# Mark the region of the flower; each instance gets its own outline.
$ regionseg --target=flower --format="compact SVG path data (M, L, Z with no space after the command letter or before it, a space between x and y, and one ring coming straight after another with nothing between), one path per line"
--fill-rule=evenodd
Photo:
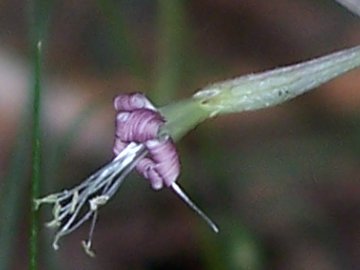
M114 105L117 112L115 141L113 149L116 157L76 187L35 200L35 206L39 207L42 203L54 203L53 212L54 219L46 224L50 227L56 227L57 231L53 244L54 249L58 249L58 240L76 229L89 219L92 219L88 240L82 243L86 252L92 256L91 243L99 208L105 204L113 196L129 173L134 167L144 177L149 180L153 189L158 190L165 186L173 190L184 202L201 216L215 232L219 232L217 226L193 203L176 182L180 172L180 165L174 142L182 137L190 130L205 120L216 116L231 113L261 109L277 105L294 98L336 77L360 66L360 45L305 62L260 73L247 75L209 85L196 93L191 98L172 103L158 110L152 104L145 96L140 93L120 95L114 100Z
M53 220L47 223L47 227L55 227L57 231L53 243L53 248L58 249L58 242L61 237L71 233L91 218L91 225L87 241L82 242L85 252L91 256L95 255L91 249L94 230L99 208L107 203L119 188L124 180L134 167L145 178L149 180L153 189L158 190L165 186L172 189L183 201L203 218L216 233L219 229L189 198L176 182L180 172L180 161L174 143L170 135L165 132L161 132L161 128L166 122L160 113L142 93L131 93L117 96L114 101L114 106L117 112L115 138L113 150L115 158L86 179L76 187L35 200L36 208L45 203L54 204L53 211Z

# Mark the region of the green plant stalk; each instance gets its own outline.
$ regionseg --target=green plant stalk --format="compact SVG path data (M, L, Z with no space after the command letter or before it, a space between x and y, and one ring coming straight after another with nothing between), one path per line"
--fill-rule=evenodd
M34 270L38 269L38 233L39 227L38 223L39 213L35 208L34 200L39 197L40 193L40 184L41 150L40 140L41 134L40 122L41 106L41 65L42 61L41 52L41 41L38 41L35 48L34 57L34 76L33 99L33 110L32 115L33 119L32 140L32 171L31 194L31 221L30 244L30 256L29 269Z
M360 45L352 48L340 51L302 63L279 68L261 73L242 76L237 78L209 85L196 93L189 99L170 104L160 109L167 121L163 131L168 133L177 141L191 129L205 120L216 116L231 113L261 109L271 107L285 102L319 86L347 72L360 66Z
M158 46L158 58L156 62L157 81L154 90L151 94L152 99L157 103L161 104L165 104L176 98L176 94L182 76L182 72L185 54L184 49L186 27L185 18L185 5L186 1L182 0L174 0L170 1L166 0L158 0L158 27L159 31Z
M31 193L30 197L31 201L30 206L31 204L30 222L31 224L29 242L29 270L38 270L38 255L39 241L38 237L39 227L38 223L39 215L35 208L34 200L39 197L40 192L41 180L40 172L41 166L41 129L40 125L41 107L41 91L42 93L41 82L42 54L42 42L45 40L50 17L50 13L52 6L52 0L34 0L29 2L29 22L30 26L29 31L29 39L31 48L32 60L33 84L31 93L32 103L32 162Z

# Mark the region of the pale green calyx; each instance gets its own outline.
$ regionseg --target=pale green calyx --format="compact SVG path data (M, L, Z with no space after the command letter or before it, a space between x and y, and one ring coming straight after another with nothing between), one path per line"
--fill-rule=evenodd
M305 62L260 73L247 75L217 83L208 86L195 93L191 99L172 104L165 107L161 110L168 122L167 127L170 134L177 139L188 132L192 128L206 119L217 115L261 109L277 105L282 103L302 94L351 70L360 66L360 45L352 48L344 50ZM186 118L186 124L182 121Z
M309 61L256 74L252 74L210 85L195 94L193 98L203 100L203 105L212 115L237 112L253 110L269 107L282 103L318 86L360 65L360 46L358 46Z

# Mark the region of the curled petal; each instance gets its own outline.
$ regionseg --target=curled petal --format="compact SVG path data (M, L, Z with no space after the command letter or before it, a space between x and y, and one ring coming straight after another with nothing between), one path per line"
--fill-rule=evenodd
M146 109L140 109L130 112L122 112L118 113L116 120L116 136L124 142L126 143L133 142L142 143L148 140L157 138L158 132L160 127L164 124L164 120L158 112Z
M148 141L145 145L150 155L156 164L156 170L159 175L161 175L165 185L168 187L174 183L178 177L180 173L180 164L177 152L174 144L170 138L168 138L163 141L156 140L152 140Z
M170 137L163 138L159 138L159 130L165 121L159 112L144 95L137 93L120 95L114 101L115 110L117 110L116 123L116 137L113 149L114 154L119 154L125 148L128 143L133 142L143 144L148 152L148 156L139 161L136 167L138 172L144 177L150 181L152 188L156 189L161 189L164 185L170 187L176 180L180 172L180 165L178 155L174 144Z
M154 189L160 189L165 185L168 187L175 182L179 174L180 168L179 161L175 147L170 138L162 139L158 138L159 129L166 122L161 115L146 97L139 93L120 95L114 100L114 106L117 111L116 122L116 136L113 151L117 156L125 147L128 143L133 142L143 144L148 152L148 157L141 159L136 167L138 172L144 177L150 181L151 185Z
M144 108L151 110L156 110L155 108L147 98L142 94L137 92L138 93L135 93L119 95L114 99L114 106L116 111L131 111Z
M163 186L164 180L162 176L157 172L156 168L156 164L152 159L148 158L143 158L143 159L139 161L136 167L136 170L145 178L149 180L153 189L158 190L162 188Z

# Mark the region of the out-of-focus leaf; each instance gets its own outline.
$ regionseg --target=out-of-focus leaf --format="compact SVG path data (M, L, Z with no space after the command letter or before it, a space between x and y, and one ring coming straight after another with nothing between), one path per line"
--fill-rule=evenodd
M179 87L183 69L183 64L187 54L184 53L185 33L187 32L185 3L187 2L183 0L172 0L174 1L158 0L158 24L159 28L158 49L158 61L156 62L157 80L152 96L155 101L161 104L169 102L176 97L176 93Z
M121 1L107 0L98 0L99 7L108 21L109 29L110 33L112 34L112 38L119 57L125 66L127 70L139 78L144 80L146 77L146 68L139 54L131 32L128 29L125 23L124 17L122 13L123 12L120 7Z
M208 237L203 237L204 258L207 265L207 269L222 270L220 269L233 270L245 270L249 269L254 270L258 270L263 269L263 265L264 257L262 248L255 236L236 219L232 218L227 218L221 221L221 233L216 237L216 241Z
M25 181L29 166L29 139L25 132L27 130L26 123L22 123L20 131L18 136L16 145L13 150L12 158L7 176L3 181L2 189L0 191L0 251L0 269L4 270L9 269L11 260L13 258L15 245L19 230L18 222L20 219L22 201L25 196L25 189L28 183ZM25 111L23 115L27 115Z

